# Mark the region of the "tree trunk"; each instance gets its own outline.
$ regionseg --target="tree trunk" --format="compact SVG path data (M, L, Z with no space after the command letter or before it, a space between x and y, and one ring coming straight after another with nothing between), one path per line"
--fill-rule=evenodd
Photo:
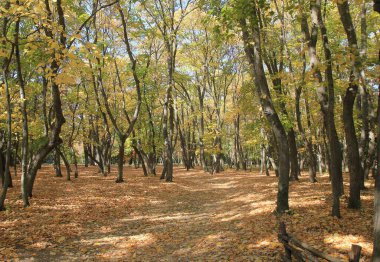
M133 145L133 148L137 154L139 158L142 165L144 176L148 176L148 174L147 161L146 163L147 158L145 154L139 150L137 146L135 145Z
M181 148L182 155L184 167L185 167L187 171L191 168L189 164L190 164L190 160L189 159L190 157L188 153L186 140L185 136L182 131L179 120L177 120L177 127L179 135Z
M48 137L48 141L41 146L32 156L28 164L25 163L23 175L21 179L22 183L22 195L25 207L29 205L28 198L32 196L32 192L37 172L46 156L57 146L62 143L62 139L58 136L60 135L62 126L66 121L63 114L59 87L52 76L51 86L52 106L52 112L54 112L54 121L50 128L50 131ZM63 11L60 0L56 0L56 4L59 23L63 30L60 35L59 45L66 46L65 27L65 20ZM59 74L59 64L56 57L56 52L51 55L52 61L50 65L52 75L55 76ZM53 41L55 40L53 33L49 27L44 27L46 35ZM27 142L23 138L24 157L28 158L27 149ZM45 1L45 8L49 16L51 16L50 6L48 1ZM23 125L27 124L27 120L24 116ZM27 129L23 126L23 137L25 131L27 134ZM20 90L23 91L22 85L20 80ZM25 95L22 99L26 105ZM20 61L17 61L18 66L21 66ZM28 170L24 170L26 166ZM23 74L16 74L21 76ZM16 35L18 39L18 33ZM15 56L19 58L19 55ZM25 115L26 113L26 107L25 109Z
M312 184L313 183L317 182L316 177L316 164L315 155L313 151L312 139L311 137L307 138L302 123L300 105L300 99L302 88L302 86L296 88L295 106L296 110L296 118L298 129L301 135L303 142L304 143L306 147L307 161L309 169L309 180ZM305 97L306 112L307 118L308 128L311 129L311 125L309 107L307 99ZM302 84L304 84L304 79L306 67L305 55L303 55L304 64L303 67L303 71Z
M290 165L291 169L290 178L293 180L299 180L298 175L299 173L298 156L296 144L295 135L293 128L291 128L288 132L287 136L289 144L289 151Z
M357 85L356 88L349 87L346 92L343 103L343 118L347 147L348 165L350 173L350 193L348 203L348 208L359 209L361 205L360 196L361 180L362 172L359 153L357 140L355 132L355 128L353 116L353 112L354 102L357 89Z
M59 149L57 149L64 163L66 170L66 180L69 181L71 180L71 169L69 161L67 159L65 153L64 155L64 151L58 148Z
M16 135L16 138L14 152L14 176L17 177L17 170L18 154L17 154L19 146L18 135Z
M332 59L327 36L327 31L322 18L321 9L321 0L313 0L310 4L312 28L310 35L306 15L302 14L301 27L308 45L311 69L319 84L317 88L317 97L320 104L329 143L329 163L330 175L332 186L333 203L332 212L332 216L340 217L340 203L339 199L343 192L342 165L342 156L341 147L335 126L334 113L334 107L335 103L334 94L334 84L332 70ZM318 33L319 28L321 31L322 41L326 65L325 73L326 81L323 81L321 72L319 68L316 52Z
M341 21L345 30L350 49L351 57L353 64L350 74L349 80L350 82L345 95L343 103L343 116L345 133L347 145L347 152L349 164L348 163L350 174L350 192L348 208L360 209L360 189L364 181L363 173L360 158L358 141L356 135L353 113L355 98L358 91L358 86L356 82L360 81L359 73L361 70L361 65L356 34L350 13L348 0L346 1L337 3Z
M125 148L125 144L126 138L122 137L119 137L119 145L118 162L118 173L116 181L116 183L120 183L124 182L123 177L124 156Z
M60 156L58 148L56 148L54 152L54 162L55 176L58 177L62 177Z
M276 211L281 214L289 209L288 195L289 181L289 146L286 133L277 113L272 101L266 76L264 70L261 51L260 29L257 23L258 18L255 8L252 11L252 17L255 22L251 24L252 30L252 37L249 36L249 33L245 19L241 19L240 23L243 33L243 37L245 48L245 52L251 67L251 72L254 77L254 81L261 106L266 117L271 126L275 136L278 148L279 158L279 179L278 183L277 206Z
M360 160L362 167L362 171L360 179L360 188L365 190L364 182L365 178L368 178L368 173L370 162L371 164L369 149L370 145L369 110L369 96L366 79L363 66L360 71L360 78L362 83L359 88L360 95L360 99L357 100L360 101L360 112L359 117L362 121L362 127L360 137L359 150ZM367 9L366 5L367 3L363 0L360 16L360 33L361 37L360 56L364 63L367 58L367 40L368 36L367 29Z
M375 180L375 184L374 207L374 238L373 247L372 262L380 262L380 144L378 140L377 147L377 170ZM377 124L377 137L379 140L380 136L380 92L378 95ZM379 54L379 63L380 61L380 52ZM380 7L380 3L379 2L379 7ZM379 9L379 14L380 12L380 8Z
M7 120L7 139L6 148L5 163L3 163L3 167L1 171L4 171L4 178L2 186L2 190L0 196L0 211L5 210L5 208L4 204L7 192L10 182L10 164L11 156L12 134L12 130L11 101L9 88L7 78L7 65L6 64L6 68L3 68L4 86L5 84L6 98ZM5 66L5 62L3 66L4 67Z
M84 163L85 167L88 167L89 164L88 147L90 147L86 144L84 144Z
M377 170L375 180L375 185L374 208L374 238L373 247L372 262L380 262L380 144L377 140ZM380 92L378 95L377 122L377 139L380 139ZM374 10L380 14L380 0L374 0ZM380 48L379 53L378 61L380 62Z
M73 156L74 166L74 178L78 178L78 168L77 157L76 152L73 146L71 146L71 152Z

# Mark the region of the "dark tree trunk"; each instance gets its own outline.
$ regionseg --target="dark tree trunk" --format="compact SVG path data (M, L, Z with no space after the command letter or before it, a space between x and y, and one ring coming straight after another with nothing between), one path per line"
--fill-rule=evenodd
M144 176L148 176L147 160L147 158L142 151L140 151L136 145L133 145L133 148L137 154L142 165Z
M89 156L88 149L89 145L85 144L84 145L84 163L85 167L88 167L89 163L89 158L88 154Z
M310 4L312 28L310 35L306 15L302 14L301 27L306 40L308 43L308 48L311 65L315 78L318 80L319 85L317 88L317 96L321 109L327 133L329 150L329 170L332 186L333 203L332 212L332 216L340 217L340 197L343 193L342 164L342 156L341 147L335 126L334 113L335 100L334 99L334 83L332 71L332 59L328 41L327 31L322 18L321 9L321 0L313 0ZM325 75L327 81L323 81L321 72L317 64L318 60L316 52L318 33L319 28L321 31L323 49L326 62Z
M24 206L28 206L29 202L28 197L32 196L33 187L37 172L46 156L57 146L62 143L62 139L59 136L61 132L62 125L65 123L65 119L63 115L62 106L59 87L52 78L51 84L52 110L54 113L54 121L50 128L50 130L47 142L41 146L31 158L27 167L27 172L23 172L21 180L22 184L22 193ZM65 27L65 20L63 10L61 4L61 0L57 0L56 3L59 24L63 30L60 35L59 45L66 46ZM52 56L52 61L50 65L51 71L53 75L58 75L59 69L59 64L56 58L56 52ZM50 39L54 41L53 33L49 27L44 27L45 33ZM49 17L51 20L51 11L48 0L45 3L45 7ZM23 133L28 129L23 128ZM28 146L23 145L24 149ZM18 62L19 66L20 62Z
M59 150L56 148L54 152L54 162L55 176L58 177L62 177L61 167L60 163L61 165Z
M116 181L116 183L120 183L124 182L123 177L124 156L125 148L125 144L126 138L122 137L119 137L119 145L118 162L118 173Z
M216 147L216 151L217 151L213 156L213 169L214 173L220 173L223 169L223 168L221 164L221 160L222 152L221 154L222 148L222 144L220 135L219 137L218 135L215 139L214 143L214 147Z
M16 138L14 150L14 157L13 155L14 159L14 176L17 177L17 171L18 155L19 143L18 139L18 135L16 135Z
M71 180L71 169L69 161L68 161L66 156L64 152L64 151L59 148L57 149L64 163L66 170L66 180L69 181Z
M5 166L5 159L4 155L2 151L3 149L1 144L0 151L1 149L0 154L0 172L1 186L5 185L4 184L4 180ZM3 143L3 142L4 141L0 142Z
M162 173L160 177L161 181L163 179L165 179L167 170L167 162L164 158L163 164L163 168Z
M95 164L95 162L92 157L91 159L90 156L91 155L95 156L96 147L94 145L90 145L88 149L89 149L88 153L89 157L89 164L92 166L96 165Z
M355 89L351 87L347 89L346 94L344 98L343 105L343 117L345 133L347 145L348 166L350 173L350 193L348 205L349 208L357 209L360 208L360 199L361 177L362 172L359 154L357 138L356 138L354 122L353 115L353 107L357 89L357 85Z
M7 77L8 77L8 59L3 59L5 60L2 66L4 83L6 95L6 100L7 118L6 125L7 131L6 142L7 140L6 147L6 151L4 159L1 151L0 154L2 165L0 172L4 174L2 182L2 189L0 195L0 211L5 210L4 204L8 188L10 184L11 179L10 170L11 150L12 140L12 115L11 100ZM7 19L2 20L4 23L3 28L2 35L5 35L6 29ZM5 7L9 8L9 1Z
M74 178L78 178L78 165L76 152L73 146L71 148L71 152L73 156L74 172Z
M288 131L287 138L288 136L289 145L290 163L291 171L290 176L292 180L299 180L298 176L299 172L298 156L296 144L295 135L293 128L292 128Z
M361 69L361 65L356 34L350 13L348 0L337 4L341 22L345 30L350 49L353 66L351 70L349 80L350 82L345 95L343 103L343 116L345 133L347 145L348 165L350 173L350 192L348 208L360 209L360 191L364 178L360 158L358 141L356 136L355 125L353 115L353 111L356 95L358 91L358 85L355 83L359 81L359 73Z
M378 95L377 124L377 140L378 138L377 145L377 170L375 178L375 185L374 208L375 215L374 216L374 238L373 247L372 262L380 262L380 145L379 141L380 135L380 92ZM374 10L380 14L380 0L374 0ZM380 62L380 48L379 53L378 61Z
M148 158L147 160L149 173L154 175L155 177L156 175L156 154L151 152L148 154Z
M252 35L250 37L245 18L240 20L240 25L242 29L245 48L245 52L251 67L251 72L254 78L258 96L264 113L267 119L270 124L275 136L278 148L279 156L279 179L278 183L277 206L276 211L281 214L289 209L288 195L289 181L289 146L285 130L274 107L268 85L264 70L260 45L261 45L259 24L257 24L258 16L254 7L251 16L255 22L251 24Z
M312 138L310 137L306 137L305 131L302 124L300 105L300 100L301 96L302 88L305 83L306 63L306 58L304 53L302 56L303 64L302 77L302 81L301 86L297 87L296 90L295 104L297 125L303 141L306 147L307 161L309 169L309 181L312 183L317 182L316 177L316 162L315 155L313 151ZM306 97L305 99L305 105L307 120L307 125L310 131L311 129L311 122L308 102ZM302 170L299 170L299 174L300 172Z
M187 145L185 135L184 135L178 119L177 123L177 127L180 140L181 149L183 162L184 166L185 167L187 171L191 168L190 163L190 159L189 153L187 149Z
M379 141L380 135L380 92L378 95L377 124L377 137L378 141L377 142L377 169L375 179L375 185L374 206L374 237L373 248L372 261L375 262L380 262L380 145ZM380 61L380 52L379 54L379 63ZM379 8L378 12L380 13L380 5Z

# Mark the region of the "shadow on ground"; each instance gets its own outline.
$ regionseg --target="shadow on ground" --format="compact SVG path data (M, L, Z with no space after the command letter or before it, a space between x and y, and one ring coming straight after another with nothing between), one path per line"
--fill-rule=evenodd
M346 209L345 198L341 199L343 220L330 217L330 185L327 176L317 178L319 182L315 184L308 183L306 175L302 177L300 182L292 182L291 186L290 203L293 214L278 218L274 214L277 184L277 178L261 176L256 172L248 173L232 171L227 171L221 174L211 175L200 170L187 171L176 167L174 183L165 183L157 177L142 177L142 170L125 167L125 183L118 184L114 183L116 171L114 168L108 177L99 176L95 167L81 168L79 178L71 182L55 177L53 167L45 166L39 173L35 188L35 197L31 200L31 208L23 209L19 196L19 180L15 179L15 188L10 190L7 211L0 214L0 258L17 258L27 261L92 261L96 260L159 261L278 261L283 248L277 241L277 226L280 218L287 223L288 231L313 246L345 260L352 243L361 245L363 249L363 261L368 260L372 248L371 242L373 207L372 181L368 182L369 190L363 193L363 207L359 212Z

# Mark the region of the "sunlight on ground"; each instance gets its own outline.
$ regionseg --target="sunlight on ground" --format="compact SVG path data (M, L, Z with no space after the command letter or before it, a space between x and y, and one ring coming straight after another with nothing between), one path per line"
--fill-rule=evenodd
M227 189L236 188L237 184L235 181L229 181L231 182L220 183L216 183L212 184L212 188L219 189Z
M146 233L148 234L141 234L129 236L109 236L101 238L96 239L84 240L79 240L80 244L99 246L106 245L115 246L121 246L126 247L131 245L135 245L139 246L148 245L154 242L156 240L155 239L152 234Z
M126 168L126 183L115 184L116 166L108 177L102 177L94 166L87 169L81 167L78 178L69 183L63 178L52 177L53 169L45 166L37 177L35 188L36 195L31 199L32 205L29 209L22 209L22 202L19 197L20 183L18 176L14 181L15 187L10 189L7 204L11 208L6 212L0 213L0 259L21 257L26 260L33 258L37 261L48 261L61 259L65 261L153 261L236 261L277 261L284 248L277 240L278 218L272 213L275 208L277 189L277 178L273 176L268 177L260 175L256 172L237 172L230 170L224 173L211 175L199 170L188 172L176 167L174 177L176 183L165 183L157 177L144 177L141 169ZM368 261L372 247L373 181L367 183L370 189L363 192L363 208L359 211L348 210L345 197L341 199L342 213L343 218L339 220L331 218L331 187L327 176L318 177L318 183L312 184L308 182L308 177L303 175L300 182L292 182L290 188L290 207L292 214L280 217L286 222L288 231L297 238L322 251L346 258L347 252L353 242L363 246L363 261Z
M329 245L331 245L335 248L346 252L344 253L348 253L351 249L351 244L356 244L361 246L363 250L369 253L372 251L372 245L368 243L365 237L364 236L356 235L356 236L349 234L351 235L346 235L335 233L325 237L324 242L325 243Z
M154 215L138 216L134 216L130 218L125 218L121 219L122 222L141 221L153 221L157 222L170 221L179 221L183 220L183 222L190 220L195 221L195 220L204 219L208 217L208 215L206 214L202 214L182 213L178 213L176 214L172 214L164 216L163 214L162 216Z

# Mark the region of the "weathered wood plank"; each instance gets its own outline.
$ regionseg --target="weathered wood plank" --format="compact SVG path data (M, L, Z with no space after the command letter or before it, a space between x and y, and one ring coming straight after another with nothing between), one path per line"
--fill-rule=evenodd
M284 256L287 260L284 261L292 261L292 256L298 261L318 261L318 258L320 258L330 262L344 262L340 259L338 259L331 256L314 248L307 244L289 235L286 231L286 226L284 222L281 222L279 226L278 240L283 244L285 249L285 254ZM351 251L349 253L349 262L359 262L361 253L361 246L356 245L352 245Z

